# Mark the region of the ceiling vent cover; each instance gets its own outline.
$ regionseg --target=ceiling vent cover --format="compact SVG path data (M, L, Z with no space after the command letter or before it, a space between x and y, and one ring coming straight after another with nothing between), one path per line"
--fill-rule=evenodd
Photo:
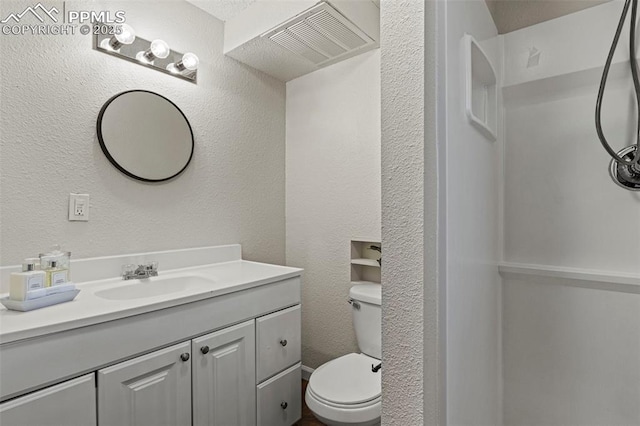
M369 46L375 43L372 39L339 12L327 3L322 2L303 13L262 35L269 40L319 66L327 62L333 61L356 50Z

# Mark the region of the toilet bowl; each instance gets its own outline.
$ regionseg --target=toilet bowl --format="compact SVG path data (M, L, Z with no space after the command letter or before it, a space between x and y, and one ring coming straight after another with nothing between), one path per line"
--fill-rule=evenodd
M332 360L317 368L310 377L305 396L305 401L308 407L319 420L330 426L372 426L380 424L381 412L381 371L371 369L380 363L381 341L381 292L379 284L360 284L351 288L349 301L352 305L353 319L358 344L363 353L351 353Z
M317 418L329 426L369 426L380 424L381 408L381 371L372 372L372 364L377 365L380 361L363 354L351 353L326 363L314 371L307 387L305 398L307 405Z

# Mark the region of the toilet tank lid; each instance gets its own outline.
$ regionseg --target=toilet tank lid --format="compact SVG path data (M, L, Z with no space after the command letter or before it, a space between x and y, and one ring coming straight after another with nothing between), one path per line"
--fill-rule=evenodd
M349 293L350 297L355 300L363 302L377 305L381 305L381 284L373 283L367 283L365 284L357 284L352 286Z

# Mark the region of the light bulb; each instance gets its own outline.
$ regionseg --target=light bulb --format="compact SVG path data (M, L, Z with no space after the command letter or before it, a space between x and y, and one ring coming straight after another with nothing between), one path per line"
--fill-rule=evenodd
M132 27L126 24L122 24L121 29L121 33L108 38L103 39L100 43L100 47L107 50L114 51L119 51L123 45L129 45L133 43L135 39L135 32Z
M150 48L145 51L141 51L136 54L136 58L141 62L148 64L152 64L156 58L162 59L168 57L170 52L170 49L167 43L162 40L156 39L151 42Z
M188 70L192 71L197 69L199 64L199 59L195 54L191 53L185 53L183 56L181 61L183 66Z
M136 36L135 32L132 27L127 24L121 24L121 30L120 34L116 34L115 37L117 41L124 45L128 45L134 42Z
M173 73L182 73L187 70L190 71L195 71L199 64L199 58L195 54L191 53L185 53L180 61L176 63L171 63L165 68L169 71Z
M168 57L169 53L170 53L170 49L167 43L159 39L157 39L152 41L150 46L150 50L156 58L160 58L162 59Z

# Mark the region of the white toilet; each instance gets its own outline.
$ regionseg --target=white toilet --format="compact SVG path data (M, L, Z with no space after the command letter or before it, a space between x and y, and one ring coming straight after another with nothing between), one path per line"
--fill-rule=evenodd
M323 364L312 373L306 391L305 400L308 407L320 421L330 426L371 426L380 424L381 412L381 371L372 371L372 366L380 365L381 353L381 286L377 284L359 284L350 288L350 302L352 306L353 322L359 348L363 352L348 354Z

